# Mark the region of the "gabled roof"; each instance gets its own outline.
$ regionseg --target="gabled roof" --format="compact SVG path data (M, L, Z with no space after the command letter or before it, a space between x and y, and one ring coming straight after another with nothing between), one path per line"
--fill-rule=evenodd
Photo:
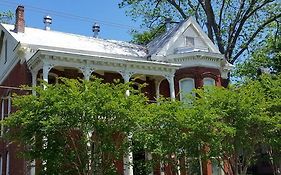
M172 28L161 35L155 38L155 39L151 41L147 44L148 54L151 55L156 54L176 33L179 28L183 25L185 21L181 21L181 22Z
M167 56L167 51L175 42L186 30L192 26L195 30L199 36L208 47L209 51L209 52L213 53L220 54L219 50L218 49L205 33L193 17L191 17L181 22L173 28L156 38L147 45L148 49L148 54L152 56Z
M195 31L196 35L200 37L204 43L208 48L208 53L213 54L217 57L220 52L204 32L195 20L191 17L176 25L171 29L158 37L145 46L134 44L128 42L112 40L108 40L86 36L49 30L37 29L38 28L25 27L25 33L18 33L14 32L14 25L5 24L1 24L2 27L11 34L14 39L22 45L20 46L26 46L34 50L43 49L61 51L75 53L79 54L94 55L117 57L135 60L146 60L150 56L152 60L159 61L170 62L164 57L168 56L167 50L176 44L175 43L183 34L186 31L190 28ZM198 52L198 50L193 50L189 53L194 53ZM170 55L176 55L179 53L170 53Z
M132 59L144 59L146 60L145 56L147 55L146 51L146 47L126 42L113 40L108 40L97 38L79 35L73 34L54 31L47 31L47 30L25 27L25 33L17 33L13 31L15 25L1 24L17 41L21 43L21 45L25 45L29 46L34 49L42 48L45 49L51 49L61 51L71 52L75 53L88 54L94 53L111 54L123 56L132 57Z

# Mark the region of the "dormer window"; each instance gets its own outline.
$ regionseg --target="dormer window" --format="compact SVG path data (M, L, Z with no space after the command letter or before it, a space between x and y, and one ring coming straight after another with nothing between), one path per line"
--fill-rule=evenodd
M194 39L194 37L188 37L187 35L186 40L186 47L189 48L194 48L195 44Z

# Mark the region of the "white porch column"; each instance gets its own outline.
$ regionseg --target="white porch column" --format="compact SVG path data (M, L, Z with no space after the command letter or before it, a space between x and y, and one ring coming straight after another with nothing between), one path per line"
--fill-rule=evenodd
M51 64L45 60L43 62L43 81L47 82L48 84L48 76L49 72L54 66L55 65ZM46 149L48 145L48 140L47 136L43 136L42 140L43 144L43 149ZM43 165L46 165L47 163L46 159L45 161L44 159L42 162ZM46 86L42 87L45 89L46 89ZM45 166L44 168L46 168Z
M170 98L173 100L175 100L175 95L174 80L174 73L171 74L167 75L165 75L165 76L169 83L170 93Z
M149 152L145 152L146 160L151 161L152 159L152 154ZM151 167L151 173L150 171L149 175L153 175L154 174L153 171L153 167Z
M161 160L160 165L160 175L165 175L165 166L163 162Z
M37 70L33 70L32 72L31 70L32 78L32 86L33 88L36 87L37 83L37 77L38 71ZM34 90L32 90L32 94L35 95L36 95L36 91Z
M160 96L160 85L163 79L164 78L156 78L155 80L155 84L156 98L157 100Z
M131 149L132 149L130 145L129 148L128 154L123 157L124 169L124 175L133 175L133 153ZM130 77L134 74L133 72L123 71L118 72L121 74L124 80L124 83L128 83L130 79ZM132 144L132 133L129 133L127 137L127 138L129 142L131 146ZM130 95L130 91L128 89L126 92L126 96L129 96Z
M86 66L82 67L80 67L80 69L82 72L84 76L85 81L86 80L89 80L91 76L92 72L94 72L94 69L90 67Z
M48 76L49 72L53 67L54 65L47 62L44 62L43 65L43 80L48 83Z
M27 165L26 165L28 169L28 174L31 175L35 175L35 160L32 161L27 163ZM32 86L33 88L36 87L37 85L37 80L38 70L33 70L31 71L32 77ZM36 95L36 91L33 89L32 91L32 95Z
M124 83L128 83L131 77L134 73L135 72L125 71L119 71L119 72L123 78L124 79ZM130 94L129 90L126 91L126 96L129 96Z
M29 163L30 168L29 173L31 175L35 175L35 169L36 163L34 159L33 161Z

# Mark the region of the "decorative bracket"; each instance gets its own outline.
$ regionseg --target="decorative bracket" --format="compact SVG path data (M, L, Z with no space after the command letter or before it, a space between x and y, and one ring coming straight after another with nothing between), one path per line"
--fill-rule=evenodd
M123 71L119 71L119 72L123 78L125 83L128 82L129 82L130 78L136 73L132 71L122 70Z
M79 67L79 68L82 72L84 76L84 79L89 80L92 73L93 71L94 73L94 68L87 66L81 66L83 67Z

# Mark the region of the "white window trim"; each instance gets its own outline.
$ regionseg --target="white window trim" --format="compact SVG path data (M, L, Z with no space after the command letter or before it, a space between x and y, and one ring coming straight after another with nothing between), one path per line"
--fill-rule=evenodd
M2 121L6 118L4 117L8 117L10 115L11 111L11 95L9 92L8 96L4 97L2 97L1 102L1 121ZM4 127L2 123L1 126L0 137L2 137L4 133ZM7 109L5 109L5 104L6 102L8 106L7 105Z
M183 92L181 88L181 82L187 80L192 80L192 81L195 89L195 82L194 78L182 78L184 79L180 79L179 82L179 89L180 97L180 101L182 101L184 96L181 95L183 95L182 92ZM186 95L186 94L185 93L185 95Z
M8 151L6 154L6 175L10 175L10 156Z
M2 175L3 167L3 159L1 154L0 156L0 175Z

